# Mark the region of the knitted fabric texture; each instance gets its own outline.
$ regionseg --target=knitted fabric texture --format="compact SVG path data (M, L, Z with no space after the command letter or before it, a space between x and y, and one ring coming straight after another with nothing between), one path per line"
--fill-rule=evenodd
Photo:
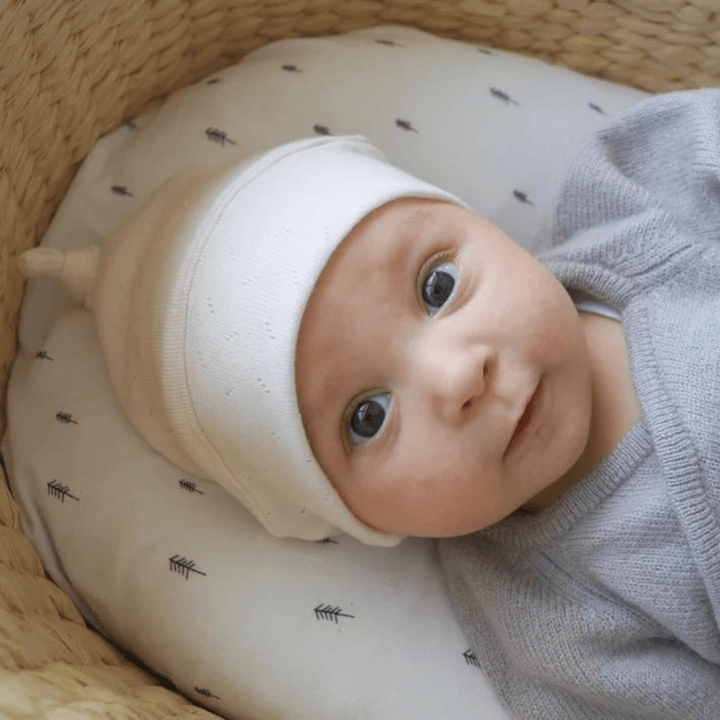
M720 336L720 199L716 191L720 174L720 91L710 90L666 95L647 100L616 119L589 144L569 175L556 215L555 248L540 258L565 287L585 290L621 312L641 419L592 472L543 512L529 516L515 514L487 530L439 544L454 604L482 667L514 718L690 718L710 720L720 717L720 560L720 450L718 436Z

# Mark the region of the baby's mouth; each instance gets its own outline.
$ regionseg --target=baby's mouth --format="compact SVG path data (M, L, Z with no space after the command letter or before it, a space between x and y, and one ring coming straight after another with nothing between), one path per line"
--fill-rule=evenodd
M515 429L504 454L504 457L508 455L518 443L522 437L525 431L532 421L534 416L542 384L542 377L534 392L530 398L522 414L519 419Z

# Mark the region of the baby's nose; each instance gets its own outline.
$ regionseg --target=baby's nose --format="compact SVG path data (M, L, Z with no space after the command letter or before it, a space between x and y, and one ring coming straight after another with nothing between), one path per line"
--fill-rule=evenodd
M430 348L418 359L422 365L420 371L424 378L425 390L436 411L447 423L456 424L463 422L473 415L479 401L486 392L491 380L495 359L495 354L490 346L479 344L470 344L462 348L449 346Z

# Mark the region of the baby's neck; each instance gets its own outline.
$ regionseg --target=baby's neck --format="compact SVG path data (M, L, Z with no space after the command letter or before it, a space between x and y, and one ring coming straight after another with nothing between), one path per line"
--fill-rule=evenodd
M592 384L592 416L587 445L576 463L562 477L539 493L523 506L523 511L535 513L549 506L578 481L597 466L605 455L613 449L627 432L638 422L641 412L634 390L624 329L620 322L597 314L581 313L580 318L585 333L590 357Z

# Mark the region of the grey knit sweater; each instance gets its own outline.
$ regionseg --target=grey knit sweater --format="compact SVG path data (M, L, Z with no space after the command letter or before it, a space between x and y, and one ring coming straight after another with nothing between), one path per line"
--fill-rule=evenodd
M620 311L628 343L631 371L643 416L600 465L545 511L533 516L512 515L488 530L438 543L451 595L477 659L512 717L544 720L585 718L720 719L720 274L720 90L703 90L651 97L615 119L589 143L568 176L557 210L554 248L540 258L565 287L586 290Z

